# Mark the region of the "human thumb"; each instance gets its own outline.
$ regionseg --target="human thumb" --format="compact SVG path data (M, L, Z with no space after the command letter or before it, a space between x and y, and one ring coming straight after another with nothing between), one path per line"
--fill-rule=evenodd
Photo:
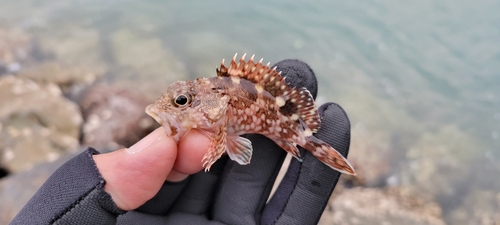
M166 136L164 129L160 127L132 146L127 149L121 149L107 154L94 155L94 159L101 174L106 182L105 191L109 193L119 208L123 210L132 210L140 206L153 197L158 192L165 181L175 162L177 154L177 146L173 138Z

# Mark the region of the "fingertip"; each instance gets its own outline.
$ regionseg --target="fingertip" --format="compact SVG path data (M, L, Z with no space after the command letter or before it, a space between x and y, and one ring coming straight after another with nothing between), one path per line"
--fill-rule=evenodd
M160 127L138 142L131 147L126 149L125 150L124 160L127 160L129 164L140 166L147 168L163 168L164 172L166 170L170 171L174 165L177 155L177 143L173 138L166 135L164 129Z
M155 143L148 147L142 152L144 156L140 157L146 161L142 163L148 163L148 161L152 163L157 163L165 165L165 169L171 170L176 160L178 153L177 144L173 138L165 136L158 139Z
M345 111L339 104L332 102L329 102L325 103L318 108L318 112L321 118L322 117L326 116L329 117L333 117L331 116L338 117L344 117L344 120L348 120L348 117Z
M314 135L326 142L331 146L338 150L346 158L349 149L350 139L350 127L351 129L350 121L347 114L341 106L335 103L330 102L324 104L319 107L318 111L321 118L321 126L319 131Z
M174 165L177 154L177 145L173 138L165 136L164 132L156 130L133 146L135 149L133 155L125 149L121 149L113 152L94 156L95 162L102 176L106 181L105 190L110 194L117 205L120 209L127 210L135 209L153 197L160 189Z
M169 138L166 134L164 128L160 127L155 130L146 136L130 147L125 149L125 152L131 154L135 154L141 152L152 145L164 139ZM170 138L170 139L174 140L171 138Z

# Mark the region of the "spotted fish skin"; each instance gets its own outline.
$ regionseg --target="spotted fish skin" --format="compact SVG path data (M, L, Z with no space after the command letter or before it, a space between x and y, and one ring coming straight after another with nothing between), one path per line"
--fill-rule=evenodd
M261 134L271 139L279 146L301 161L301 157L297 145L309 151L318 159L333 169L348 174L355 175L354 170L347 160L331 146L312 135L320 128L321 121L314 103L314 99L306 88L296 88L288 85L280 73L266 65L262 64L262 60L255 62L253 56L245 62L245 54L238 62L235 55L227 68L222 60L221 67L216 69L217 77L205 78L199 78L193 81L179 81L171 85L163 95L159 97L155 103L148 106L145 111L165 128L167 135L172 136L178 141L186 132L193 128L201 130L209 136L211 140L209 148L202 160L205 170L209 170L212 164L226 152L234 160L240 164L246 164L250 163L252 152L252 145L249 140L238 135L250 133Z

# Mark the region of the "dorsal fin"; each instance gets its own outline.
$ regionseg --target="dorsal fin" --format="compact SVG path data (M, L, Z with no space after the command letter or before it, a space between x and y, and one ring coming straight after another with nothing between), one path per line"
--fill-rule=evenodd
M299 110L299 117L304 123L313 133L317 132L320 126L321 121L319 115L315 106L314 100L312 96L309 91L304 87L300 87L302 88L297 88L289 94L287 93L289 97L287 101L294 103Z
M262 59L256 63L254 61L254 54L246 63L244 59L246 55L245 53L237 63L236 58L237 54L235 54L230 63L228 69L224 64L224 60L222 60L221 66L216 70L218 76L227 77L238 77L259 85L265 90L275 97L283 95L284 91L291 88L284 81L280 74L282 72L277 72L274 67L272 70L269 66L269 62L267 65L262 64Z
M228 67L225 66L223 59L220 68L216 68L217 76L222 77L236 77L247 80L253 83L269 93L277 99L276 102L280 108L280 112L286 116L297 117L296 120L301 119L304 123L312 132L316 132L319 128L320 124L320 118L314 104L314 100L309 91L305 88L295 88L287 84L281 74L281 72L276 72L276 67L271 69L268 64L266 65L262 64L262 59L256 63L254 61L254 54L246 63L245 58L246 54L245 53L237 63L236 60L236 53Z

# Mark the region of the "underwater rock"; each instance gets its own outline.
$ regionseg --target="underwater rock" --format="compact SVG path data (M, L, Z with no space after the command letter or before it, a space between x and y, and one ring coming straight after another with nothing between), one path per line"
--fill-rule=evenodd
M33 48L32 37L20 29L15 28L11 29L7 28L0 28L0 74L16 72L21 68L21 63L29 58Z
M447 220L452 224L474 224L481 225L500 224L500 191L482 190L474 190L470 193L468 193L458 206L446 215Z
M117 70L112 73L116 73L118 85L126 87L144 93L149 101L153 101L164 92L169 85L175 81L182 80L187 78L187 73L184 66L166 46L162 43L161 39L149 35L145 35L128 29L122 29L114 32L110 36L110 43L112 50L112 60L116 65L112 68ZM216 75L214 70L211 76Z
M56 84L61 87L64 93L67 93L70 88L75 85L81 85L85 86L93 83L96 79L100 77L105 73L104 68L91 68L87 66L65 66L53 61L49 61L45 62L31 66L20 71L16 75L24 78L28 78L39 83L52 83Z
M401 168L400 174L402 185L412 188L422 193L429 194L435 198L456 195L462 195L458 188L467 189L467 180L475 171L470 169L469 165L479 157L477 149L482 149L481 143L469 135L462 131L455 125L449 125L443 127L436 132L430 132L424 133L414 146L411 147L406 154L407 162Z
M84 26L66 25L64 26L58 26L57 29L47 29L37 34L37 42L45 60L53 60L63 65L70 66L86 66L92 68L105 68L104 59L102 52L101 35L97 29L91 28Z
M346 181L355 186L379 186L384 183L391 169L391 146L389 134L387 132L377 131L370 131L361 123L356 123L351 130L351 142L349 155L348 158L352 163L358 176L342 176L343 181Z
M384 190L372 188L364 188L359 187L351 189L345 189L342 193L331 200L319 222L320 225L333 224L358 225L400 224L411 225L443 225L445 224L441 217L441 209L436 203L428 201L416 196L407 189L397 187Z
M75 151L78 144L78 140L80 133L80 127L83 121L81 114L77 105L63 97L60 88L53 84L38 84L30 80L19 78L12 76L5 76L0 78L0 166L13 174L30 169L35 165L42 162L49 162L57 160L62 153Z

